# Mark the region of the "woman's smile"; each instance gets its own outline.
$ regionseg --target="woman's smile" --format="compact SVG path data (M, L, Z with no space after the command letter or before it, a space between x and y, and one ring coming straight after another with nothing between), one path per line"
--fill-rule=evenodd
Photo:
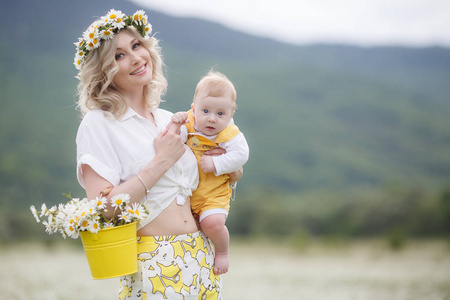
M131 75L140 75L145 74L145 73L147 70L147 65L146 63L143 65L138 69L130 74Z

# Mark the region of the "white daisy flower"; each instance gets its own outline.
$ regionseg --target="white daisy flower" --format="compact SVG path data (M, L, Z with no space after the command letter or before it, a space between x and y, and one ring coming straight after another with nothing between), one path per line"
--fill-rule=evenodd
M51 214L49 214L48 217L48 222L49 224L53 224L54 222L54 216Z
M77 51L84 45L85 41L84 42L83 38L78 38L78 41L74 43L75 47L76 45Z
M89 41L93 39L98 37L98 33L94 26L90 26L83 34L83 37L82 37L84 41Z
M30 206L30 209L34 217L39 224L40 222L40 220L38 216L38 213L34 205Z
M117 11L113 9L111 9L107 14L107 15L103 17L104 22L107 23L111 23L116 20L118 13L121 13L121 11Z
M80 222L79 227L80 227L79 230L82 231L87 231L88 229L89 224L88 220L84 220Z
M74 216L68 216L67 220L66 221L69 225L74 226L77 224L76 217Z
M95 204L98 210L99 208L100 210L105 208L106 206L107 198L105 197L96 197L95 202Z
M145 207L139 203L133 203L132 207L132 211L133 211L135 216L137 220L141 220L147 217L147 213Z
M56 206L52 206L49 210L49 213L53 214L57 212L57 207Z
M81 70L81 68L84 64L84 56L82 57L77 57L77 55L74 59L74 64L77 70Z
M79 236L79 231L75 230L75 232L74 232L69 236L73 239L77 239Z
M100 229L100 225L98 221L97 220L93 220L93 221L88 222L88 227L87 225L88 230L92 233L97 233Z
M47 208L45 203L44 202L41 206L41 210L40 217L44 217L42 216L46 215L47 211Z
M83 37L84 40L86 44L85 45L86 49L90 51L91 50L98 48L100 45L100 39L98 31L95 26L91 26L84 32Z
M125 17L127 16L123 15L121 18L117 18L116 23L113 24L113 26L119 30L125 27L126 23L125 25Z
M117 194L111 198L111 203L113 208L114 207L120 206L125 204L125 205L129 202L130 198L131 197L127 194Z
M92 26L94 30L98 30L98 28L103 26L108 25L106 24L108 23L103 20L99 20L95 21L92 25L91 23L91 28Z
M152 27L151 24L147 23L145 26L145 28L144 28L146 36L149 36L150 35L152 31Z
M75 54L75 57L82 58L84 58L85 54L85 53L81 48L77 48L77 50Z
M103 39L107 40L108 39L112 39L114 35L114 31L113 33L114 28L106 28L108 29L104 29L100 30L100 38Z
M77 238L78 236L78 232L74 226L66 226L64 229L64 231L65 235L70 237L73 238Z
M115 225L111 222L107 222L103 224L103 228L106 228L104 229L109 228L113 228L114 226Z
M86 198L77 203L76 209L74 210L75 214L81 218L89 218L89 216L96 213L96 205L95 200L93 201L88 201Z
M135 217L136 215L135 211L131 208L133 207L128 206L127 205L123 211L128 213L131 217Z
M93 39L88 41L86 45L86 48L89 50L93 50L99 47L100 45L100 39L98 38L93 38Z
M45 230L48 234L52 234L54 231L53 226L51 225L52 224L46 221L44 221L41 223L45 226Z
M147 20L147 16L145 15L145 11L141 10L137 10L132 17L133 21L137 24L139 25L143 25L145 24Z
M119 215L119 220L123 220L127 223L130 223L132 220L132 215L127 211L123 211L121 215Z
M85 209L86 217L89 218L94 218L98 217L98 214L99 208L96 200L91 201L87 202L84 209Z
M111 24L113 27L114 28L121 29L126 26L124 21L125 15L121 11L117 11L113 9L111 9L104 18L104 21L107 23Z

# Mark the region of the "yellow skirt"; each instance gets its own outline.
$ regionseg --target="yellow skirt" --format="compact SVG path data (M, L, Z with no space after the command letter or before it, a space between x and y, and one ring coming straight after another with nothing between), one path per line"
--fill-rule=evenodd
M222 285L220 276L216 276L213 271L214 257L214 250L208 238L201 232L171 236L143 236L137 238L138 272L120 278L119 299L184 299L188 300L211 299L217 300L222 299L221 290Z

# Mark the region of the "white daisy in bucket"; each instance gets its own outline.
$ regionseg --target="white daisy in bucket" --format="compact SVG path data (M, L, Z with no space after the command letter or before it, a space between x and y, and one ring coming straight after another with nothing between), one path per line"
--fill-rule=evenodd
M129 210L130 213L138 218L145 218L147 217L147 213L145 207L139 203L133 203L131 208Z
M95 204L97 207L97 209L104 209L106 206L107 198L105 197L97 197L95 200Z
M36 209L34 205L30 206L30 209L34 217L39 224L40 221L37 210Z
M98 220L92 220L88 222L88 231L94 233L96 233L101 229Z
M113 214L106 214L107 210L106 205L108 201L106 197L98 197L92 200L73 198L67 195L71 200L67 203L54 206L49 209L44 203L39 211L33 206L30 207L31 213L37 222L41 222L41 218L47 218L42 222L48 235L58 232L65 238L70 237L75 239L79 237L80 232L87 231L92 233L96 233L102 229L116 227L135 222L138 222L147 216L148 210L144 204L134 203L130 206L129 203L131 199L129 194L117 194L111 198L111 206L115 208Z
M112 207L117 207L123 205L127 205L130 199L130 196L127 194L117 194L111 198L111 203Z
M123 211L121 215L119 215L119 219L124 221L125 223L129 223L131 220L131 216L128 211Z
M112 228L114 227L114 224L111 222L107 222L103 224L103 229Z

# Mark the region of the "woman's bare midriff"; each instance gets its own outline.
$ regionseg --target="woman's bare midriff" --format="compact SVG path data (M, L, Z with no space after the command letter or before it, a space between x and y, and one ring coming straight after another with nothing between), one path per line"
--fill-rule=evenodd
M152 221L144 227L137 231L137 236L158 236L177 235L196 232L200 229L198 225L191 212L189 200L183 205L178 205L175 199L169 206Z

